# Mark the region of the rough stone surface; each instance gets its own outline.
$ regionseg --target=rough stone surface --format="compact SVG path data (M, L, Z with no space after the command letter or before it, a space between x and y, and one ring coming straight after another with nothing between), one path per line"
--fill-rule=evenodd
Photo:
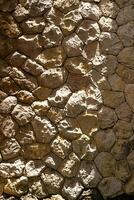
M8 199L35 200L41 199L46 200L84 200L91 199L92 189L99 190L104 199L112 198L124 193L134 196L134 73L134 0L55 0L0 0L0 200Z

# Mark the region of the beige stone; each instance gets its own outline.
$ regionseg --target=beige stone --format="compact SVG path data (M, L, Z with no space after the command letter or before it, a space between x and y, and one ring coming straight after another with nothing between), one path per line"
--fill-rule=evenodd
M77 119L69 118L65 118L58 123L58 128L59 132L63 137L67 139L72 140L79 138L82 134L82 132L78 123L76 120Z
M125 100L123 92L119 92L107 90L105 90L102 92L103 102L104 100L104 105L108 106L112 108L117 108L120 104L124 102Z
M82 20L82 16L80 15L79 10L75 9L77 10L73 10L66 14L64 16L61 20L60 26L64 35L68 35L72 33Z
M131 123L125 121L119 120L118 121L114 127L114 131L115 131L117 137L121 139L126 139L130 138L133 134L133 129Z
M107 107L103 106L105 107L102 107L98 114L100 126L102 129L109 128L113 126L115 125L113 124L115 124L117 120L117 116L113 109L111 109Z
M51 107L48 112L47 115L47 116L52 122L56 124L57 123L62 120L65 116L64 110L56 107Z
M73 10L79 6L79 0L54 0L54 7L65 13L70 12L68 11Z
M44 161L47 166L51 168L56 170L59 166L61 164L62 160L61 158L52 153L51 153L45 157Z
M8 179L7 183L4 187L4 192L10 195L18 196L18 197L27 193L28 189L28 181L27 177L21 176L23 177L18 178Z
M107 177L109 178L104 178L100 183L98 187L101 193L105 199L109 198L113 198L122 194L123 194L123 190L121 181L118 179L114 177Z
M11 113L14 107L16 106L17 102L17 98L13 96L9 96L5 98L0 104L0 113L6 114Z
M118 161L116 166L115 175L117 178L124 182L128 181L129 177L130 179L131 173L129 167L129 166L126 160L120 160L122 161Z
M64 177L68 177L72 178L70 177L75 177L79 167L80 161L76 154L75 153L71 153L61 164L58 169L58 170Z
M132 176L129 181L125 184L125 193L129 195L133 195L134 191L134 177Z
M41 38L40 37L41 41L41 45L45 48L48 48L61 45L62 40L63 36L61 31L59 27L54 25L55 24L49 24L47 25L46 25ZM60 59L60 54L59 57Z
M134 70L127 67L127 66L119 64L117 67L117 71L116 71L118 75L122 78L125 83L129 84L133 84L134 82Z
M39 87L35 89L32 93L37 99L42 100L46 100L50 94L51 93L51 89L43 87Z
M106 152L110 150L114 144L116 140L116 138L114 132L113 133L112 129L106 129L108 130L103 131L105 130L101 130L96 133L94 137L95 142L98 150L98 151L102 152L100 151L106 151Z
M133 20L134 16L134 10L133 5L128 5L130 6L127 6L121 9L118 14L117 19L117 23L120 25L125 24L132 20Z
M70 35L66 37L65 37L62 44L68 57L79 56L82 52L83 43L81 39L79 38L77 34L74 33Z
M85 44L91 43L92 42L98 39L100 34L100 30L97 22L95 22L91 20L83 20L79 27L78 26L77 33L79 37L83 42Z
M67 73L65 69L63 68L52 68L54 69L49 69L47 70L43 73L41 75L38 79L40 85L44 87L51 88L49 89L54 89L61 86L65 82L67 77Z
M29 104L33 103L33 102L35 99L31 92L25 90L21 90L17 93L17 97L18 101L19 101L23 103Z
M134 47L127 47L125 48L119 53L118 57L118 61L127 66L133 69L134 63L133 52L134 54Z
M13 118L17 121L20 126L24 125L30 122L33 118L35 114L31 108L30 106L24 106L20 104L18 104L14 109L11 114L12 114Z
M48 104L48 101L46 100L44 101L34 101L31 106L36 114L40 116L42 116L46 115L46 114L50 107Z
M35 159L39 160L41 159L50 152L50 149L48 144L34 143L30 144L25 145L23 151L22 149L22 153L21 153L23 157L27 159L27 158L30 159Z
M117 15L119 11L119 8L115 2L108 0L102 0L100 4L100 7L103 15L107 17L116 18Z
M100 9L99 8L96 4L88 2L81 2L80 6L80 10L81 14L83 17L84 18L85 18L97 21L98 20L99 20L101 13Z
M57 133L57 131L55 125L52 124L51 121L49 121L46 117L42 116L43 117L36 116L32 121L31 123L34 131L35 133L36 139L38 142L45 143L50 143L53 138L54 138ZM41 112L43 112L42 110L41 108Z
M125 90L125 94L126 100L128 104L134 113L134 100L133 102L134 96L134 84L128 84L127 86L126 84Z
M123 103L118 107L115 109L117 110L115 110L117 115L119 119L125 121L129 121L127 122L131 121L132 117L132 112L129 105L125 102Z
M36 177L40 175L41 173L45 168L45 164L40 161L36 160L35 161L31 160L32 161L27 162L25 166L24 174L28 177Z
M110 84L113 91L124 91L125 87L125 82L116 74L114 74L108 78Z
M24 7L20 4L19 3L16 7L14 13L13 11L13 15L17 22L20 22L28 18L28 15L29 13L27 9L24 8L26 7Z
M63 159L67 156L71 149L71 143L63 138L59 136L56 136L58 137L54 139L51 145L51 151L58 156Z
M44 183L47 190L49 194L56 194L60 193L61 188L63 183L63 177L56 171L51 169L47 169L41 174L41 178L43 182Z
M102 16L99 21L98 23L99 23L101 30L105 32L105 31L112 32L116 32L118 27L116 21L109 17Z

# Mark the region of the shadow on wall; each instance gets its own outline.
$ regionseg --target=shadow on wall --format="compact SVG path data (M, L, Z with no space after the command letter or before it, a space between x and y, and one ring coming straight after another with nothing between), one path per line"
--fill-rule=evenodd
M55 0L52 5L52 0L42 1L41 0L27 1L20 0L17 6L17 1L13 1L12 6L8 0L5 5L0 2L0 9L4 11L0 13L0 127L0 146L1 156L0 171L1 181L0 186L2 192L19 197L31 193L38 198L46 198L51 195L55 194L59 194L68 200L83 199L90 199L91 194L86 192L86 188L98 188L104 199L115 197L125 193L129 195L134 194L134 178L133 174L134 164L134 131L133 120L134 105L133 101L134 97L134 24L134 5L133 1L120 0L116 1L106 0L97 0L92 3L85 1L71 0L73 1ZM103 199L100 195L93 190L93 198ZM127 196L123 196L119 199L127 199ZM60 196L58 200L63 199Z

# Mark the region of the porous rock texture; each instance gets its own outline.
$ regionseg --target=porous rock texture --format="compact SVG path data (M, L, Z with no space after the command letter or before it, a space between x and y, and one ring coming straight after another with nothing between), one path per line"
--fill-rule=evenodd
M123 193L134 195L134 0L17 0L0 0L0 114L0 196L4 193L19 197L23 200L42 198L48 200L72 200L79 199L84 190L91 188L98 188L104 199L115 197Z

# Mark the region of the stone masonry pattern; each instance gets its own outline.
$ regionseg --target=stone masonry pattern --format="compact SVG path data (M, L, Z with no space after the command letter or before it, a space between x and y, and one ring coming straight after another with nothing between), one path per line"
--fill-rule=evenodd
M4 193L19 197L23 200L27 200L27 196L33 195L32 199L61 200L73 200L80 199L80 196L85 189L92 188L98 188L104 199L114 197L124 193L134 196L134 0L17 0L0 0L0 121L0 196Z

